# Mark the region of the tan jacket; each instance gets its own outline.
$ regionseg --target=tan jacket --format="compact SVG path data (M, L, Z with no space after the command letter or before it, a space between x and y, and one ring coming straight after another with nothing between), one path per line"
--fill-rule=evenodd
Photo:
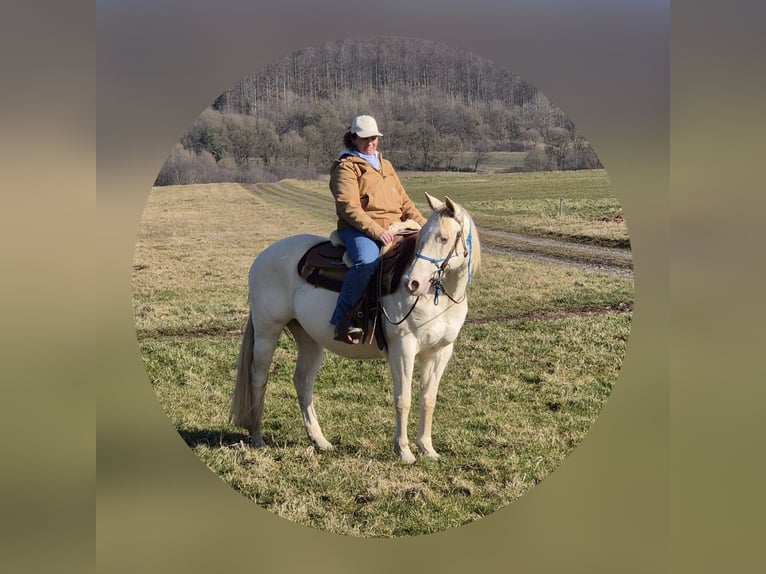
M334 162L331 172L330 189L335 199L336 209L338 217L338 230L352 225L375 240L387 226L396 221L414 220L423 225L426 220L411 200L404 189L391 163L380 156L381 171L377 170L363 159L352 155L347 155Z

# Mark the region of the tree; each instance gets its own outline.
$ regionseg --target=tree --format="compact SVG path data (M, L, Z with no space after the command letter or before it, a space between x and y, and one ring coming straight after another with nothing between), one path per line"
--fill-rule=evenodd
M289 161L300 156L305 148L305 142L303 137L295 130L290 130L289 132L285 133L280 136L277 154L277 157Z
M210 153L204 150L198 153L186 149L179 141L163 165L153 185L161 186L174 185L184 185L196 183L204 183L218 181L224 176L216 161Z
M385 135L379 149L401 169L455 169L464 152L471 153L470 167L477 171L491 151L528 151L545 142L550 155L546 162L536 152L530 155L526 164L528 169L550 169L554 164L563 170L601 166L587 141L575 135L574 124L535 87L483 58L442 45L415 39L387 37L343 40L293 53L246 77L218 98L204 111L179 141L196 156L208 151L222 169L240 170L243 178L260 173L275 177L300 164L301 173L326 173L342 144L341 138L353 116L363 113L375 116Z
M495 104L487 112L485 116L485 123L488 129L488 137L495 141L506 141L511 137L510 129L513 125L513 116L511 111Z
M411 139L414 150L413 161L419 161L421 169L425 171L429 169L433 160L432 155L434 153L437 143L437 138L438 134L436 128L427 124L421 123L413 126L411 130L412 135Z
M264 165L269 165L272 158L277 156L279 145L279 141L274 124L268 120L257 120L254 127L255 131L255 145L254 154L260 159Z
M571 149L566 168L575 170L580 169L594 169L602 167L598 158L588 142L581 135L574 135L572 142Z
M482 118L477 110L469 108L462 104L456 104L453 110L453 120L451 132L459 138L463 144L471 145L480 138L480 128L482 124Z
M489 146L486 140L482 139L477 142L473 147L474 155L474 172L478 172L478 168L481 162L485 161L489 154Z
M462 149L460 139L455 136L448 136L441 140L441 154L444 161L446 170L452 170L452 162Z
M348 128L346 124L350 119L345 122L340 121L334 108L329 101L322 101L312 105L308 115L309 124L317 130L311 135L317 137L314 141L317 164L322 170L327 171L332 162L336 157L342 145L342 136Z
M322 138L321 134L317 128L312 125L307 125L303 131L303 139L305 148L304 155L307 166L320 166L320 154Z
M255 118L238 114L227 114L224 118L228 142L227 149L236 162L239 167L246 167L250 161L255 156L256 148L256 128L257 122Z
M548 155L545 150L539 147L536 147L528 152L524 159L523 166L524 171L530 172L541 171L547 171L552 169L552 164Z
M546 151L550 157L552 165L560 169L566 169L567 158L571 153L571 141L572 137L569 131L563 128L550 128L545 135Z
M225 153L224 141L225 139L225 129L221 113L216 113L213 109L208 108L197 118L180 140L183 147L198 154L204 151L208 152L219 162Z

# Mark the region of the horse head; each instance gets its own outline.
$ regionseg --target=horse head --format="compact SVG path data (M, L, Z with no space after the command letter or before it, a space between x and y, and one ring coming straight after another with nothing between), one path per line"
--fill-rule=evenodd
M417 250L409 269L404 278L405 289L412 295L419 296L424 295L433 284L444 289L442 282L447 274L462 271L469 281L472 271L476 269L476 264L473 260L478 250L478 241L471 218L461 206L447 197L442 201L426 193L426 198L432 210L431 215L419 233Z

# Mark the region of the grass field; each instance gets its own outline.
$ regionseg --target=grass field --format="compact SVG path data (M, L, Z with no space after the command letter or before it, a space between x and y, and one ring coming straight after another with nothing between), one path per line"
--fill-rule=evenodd
M484 172L499 173L510 170L522 168L528 152L525 151L521 152L488 152L480 159L479 166L479 172ZM466 168L471 169L475 166L476 158L475 152L466 152L457 157L452 164L461 169Z
M446 195L460 203L470 211L480 227L539 237L551 238L610 247L629 247L629 239L621 208L605 170L585 170L581 171L493 174L453 173L401 173L400 177L409 194L421 209L427 209L424 192L439 197ZM285 180L279 186L313 194L320 205L331 201L326 181L309 181Z
M326 436L337 448L325 454L315 450L305 436L291 379L295 351L292 339L283 334L275 356L266 400L264 430L267 449L249 449L245 432L226 422L237 354L247 311L246 275L250 264L260 249L289 233L308 232L326 235L334 224L329 214L276 200L237 183L154 188L145 209L134 258L134 308L139 346L150 381L170 421L204 464L244 496L291 521L332 532L369 537L388 537L431 533L477 520L522 496L558 467L585 436L614 386L630 332L633 281L570 268L509 258L485 252L482 271L472 284L468 317L441 385L434 421L434 446L443 456L436 462L419 458L414 466L399 465L392 451L393 413L390 378L384 360L356 363L327 354L316 387L316 406ZM495 212L487 203L499 181L473 183L461 176L447 194L479 214ZM442 198L447 176L409 176L407 189L427 190ZM282 182L305 191L314 189L320 202L327 198L326 182ZM528 191L524 201L539 201L548 191L539 190L539 197ZM499 229L511 229L515 223L498 219ZM591 187L604 185L597 172ZM417 385L413 386L413 403L417 404Z

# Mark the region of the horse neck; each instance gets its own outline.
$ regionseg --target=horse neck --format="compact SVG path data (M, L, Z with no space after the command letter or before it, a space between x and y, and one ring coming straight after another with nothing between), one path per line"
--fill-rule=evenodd
M451 287L455 290L457 294L461 294L465 292L468 286L469 280L469 273L467 261L460 265L460 267L450 271L446 276L444 280L445 287Z
M442 277L442 283L446 291L453 297L457 299L463 298L467 290L469 281L468 267L467 262L456 268L448 270ZM462 248L458 256L462 257Z

